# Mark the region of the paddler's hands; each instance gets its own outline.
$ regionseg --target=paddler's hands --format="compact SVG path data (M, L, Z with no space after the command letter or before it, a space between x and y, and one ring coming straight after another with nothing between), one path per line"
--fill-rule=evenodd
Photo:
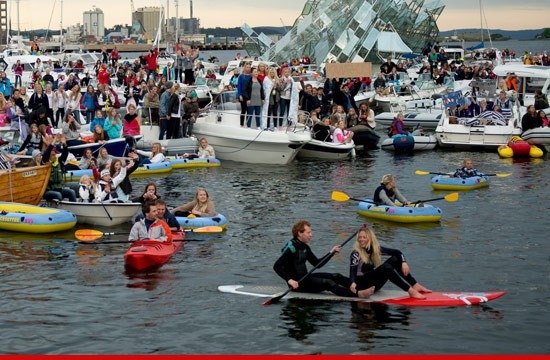
M287 282L293 289L297 289L299 285L300 284L296 281L292 279L291 279Z
M341 251L342 247L339 245L334 246L331 250L331 253L339 253Z
M403 262L402 265L402 273L406 276L408 276L410 272L410 270L408 264L405 262Z

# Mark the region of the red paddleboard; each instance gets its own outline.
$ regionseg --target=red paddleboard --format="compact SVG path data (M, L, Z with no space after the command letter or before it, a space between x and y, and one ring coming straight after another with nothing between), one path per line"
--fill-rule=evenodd
M424 293L427 299L416 299L409 297L408 293L401 290L390 290L382 289L367 299L355 297L345 297L326 292L316 293L310 293L290 291L283 299L321 300L336 301L373 302L408 306L458 306L475 305L493 300L504 295L506 292L440 292ZM274 297L285 292L288 288L280 286L228 285L218 286L218 290L222 292L266 298Z

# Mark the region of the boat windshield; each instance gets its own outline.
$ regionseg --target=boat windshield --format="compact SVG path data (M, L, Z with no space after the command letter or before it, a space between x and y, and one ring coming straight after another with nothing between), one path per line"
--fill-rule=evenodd
M237 93L237 91L224 91L219 94L216 99L213 105L212 109L223 111L234 110L240 111L241 107Z

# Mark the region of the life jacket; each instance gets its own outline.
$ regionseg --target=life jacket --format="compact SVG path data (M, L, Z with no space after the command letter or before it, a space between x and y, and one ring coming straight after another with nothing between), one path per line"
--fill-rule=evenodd
M401 123L401 129L403 129L404 131L405 126L403 121L400 119L396 119L392 122L391 129L392 129L391 134L392 132L391 136L400 134L399 129L398 131L397 124L400 123Z
M509 90L513 90L517 92L518 90L517 82L516 78L509 78L506 83Z
M385 185L383 184L376 188L374 195L373 201L377 204L381 204L382 202L380 197L380 193L383 189L388 197L388 198L393 199L395 196L395 194L393 190L387 189Z

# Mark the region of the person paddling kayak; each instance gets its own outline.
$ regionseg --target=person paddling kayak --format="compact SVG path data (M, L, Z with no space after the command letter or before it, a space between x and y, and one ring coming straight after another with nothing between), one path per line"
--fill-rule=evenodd
M431 291L417 282L411 274L409 267L403 254L400 250L380 246L373 230L367 227L359 229L353 251L350 256L350 278L351 284L349 289L353 292L360 292L364 289L369 289L373 286L375 291L380 290L388 280L407 292L412 298L421 299L427 298L421 293L430 293ZM391 257L381 264L381 255L388 255Z
M308 245L312 237L311 225L308 221L300 220L293 225L292 230L293 238L285 245L280 256L273 266L275 271L294 291L319 293L326 290L340 296L369 298L374 291L374 287L358 291L353 291L350 289L351 283L347 277L338 273L312 273L299 282L308 272L305 262L308 262L314 266L321 267L326 264L331 257L332 253L341 251L341 245L334 246L329 254L319 260Z
M128 239L129 241L144 240L146 239L151 240L155 240L163 242L172 242L172 233L167 223L162 220L158 219L157 206L154 201L147 201L142 207L142 213L146 216L144 218L134 224L130 232Z

